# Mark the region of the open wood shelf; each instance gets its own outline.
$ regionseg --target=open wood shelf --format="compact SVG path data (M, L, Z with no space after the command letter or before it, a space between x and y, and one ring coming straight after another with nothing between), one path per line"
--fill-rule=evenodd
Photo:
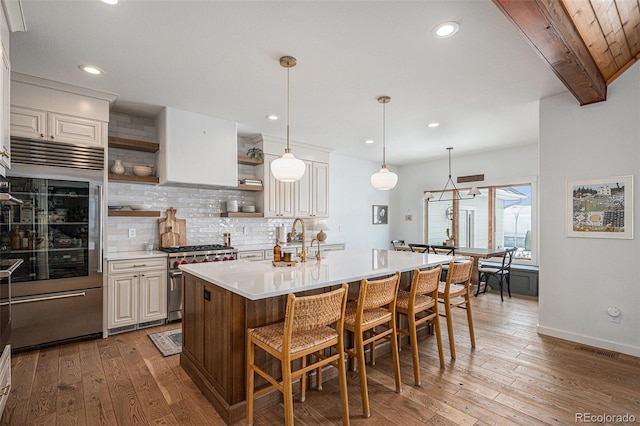
M235 188L238 190L249 191L263 191L263 186L261 185L254 185L238 184L239 185Z
M259 165L263 164L263 160L260 160L252 158L245 156L240 156L239 154L238 159L238 163L244 165Z
M228 212L226 213L221 213L221 217L231 217L240 218L259 217L264 217L262 213L257 212L253 213L243 212Z
M156 176L152 176L144 177L132 175L118 175L109 173L108 178L110 181L120 181L138 183L158 184L160 179Z
M118 137L114 137L110 136L108 139L108 144L110 148L116 148L147 152L156 153L159 149L159 144L154 142L141 141L122 138Z
M160 211L140 210L108 210L108 216L115 217L160 217L161 214Z

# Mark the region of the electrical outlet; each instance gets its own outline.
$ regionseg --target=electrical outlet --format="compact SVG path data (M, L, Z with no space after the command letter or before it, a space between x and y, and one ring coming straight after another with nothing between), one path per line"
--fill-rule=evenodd
M620 323L621 311L618 307L611 306L607 308L607 313L609 317L609 321L612 322L616 323Z
M243 233L244 235L248 235L249 233L249 227L245 226L244 228L243 226Z
M128 231L129 234L129 238L135 238L136 236L136 229L134 228L129 228Z

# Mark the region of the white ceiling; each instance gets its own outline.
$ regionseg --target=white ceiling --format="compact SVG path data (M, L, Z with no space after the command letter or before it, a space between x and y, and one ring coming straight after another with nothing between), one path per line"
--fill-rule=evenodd
M143 1L121 0L118 6L108 6L96 0L72 1L22 1L28 32L11 34L11 70L79 86L112 92L119 96L113 110L153 117L163 105L237 121L240 135L264 134L286 137L286 70L278 64L282 55L296 56L299 65L291 69L291 140L335 148L336 152L380 162L382 154L382 105L375 99L383 94L392 97L387 107L387 162L392 165L410 164L425 158L446 157L446 147L454 146L454 154L532 143L538 141L538 100L566 89L515 28L490 1ZM450 39L435 39L430 32L437 23L451 20L460 22L460 31ZM101 76L92 76L78 70L78 64L94 64L107 72ZM272 112L284 118L273 123L264 117ZM442 124L436 129L426 127L432 120ZM366 139L376 140L374 145L364 145Z

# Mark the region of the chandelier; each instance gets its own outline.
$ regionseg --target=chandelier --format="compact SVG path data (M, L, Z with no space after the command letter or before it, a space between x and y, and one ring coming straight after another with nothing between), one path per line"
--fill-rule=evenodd
M450 201L454 199L460 200L469 199L473 199L476 195L480 195L481 193L477 187L473 186L466 195L468 196L464 197L460 194L460 192L455 185L451 177L451 152L454 147L447 147L448 153L448 179L441 193L439 198L436 200L432 199L436 197L430 192L426 192L424 195L424 199L428 201L446 201ZM452 197L451 199L444 199L442 198L446 191L450 184L451 185Z

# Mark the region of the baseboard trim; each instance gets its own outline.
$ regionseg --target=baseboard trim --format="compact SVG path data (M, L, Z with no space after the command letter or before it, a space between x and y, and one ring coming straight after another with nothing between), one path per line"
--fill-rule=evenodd
M640 357L640 347L636 347L606 340L569 332L548 327L538 325L537 330L538 333L544 335L558 338L595 347L609 350L637 357Z

